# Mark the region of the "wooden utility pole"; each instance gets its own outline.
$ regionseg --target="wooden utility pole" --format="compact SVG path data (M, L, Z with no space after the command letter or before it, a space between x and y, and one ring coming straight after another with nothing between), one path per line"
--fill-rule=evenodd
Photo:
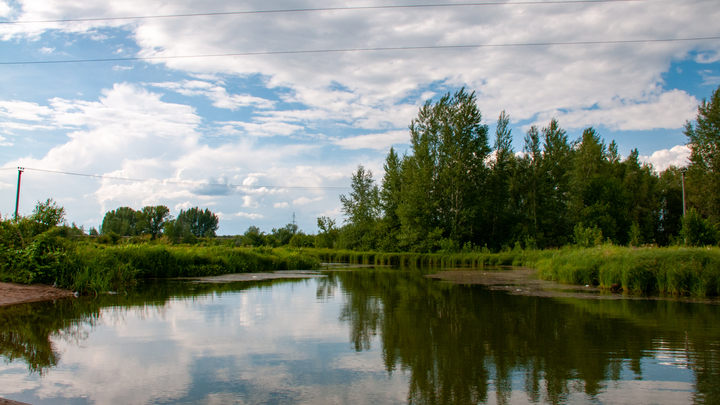
M15 218L16 222L18 219L18 210L20 193L21 177L21 175L24 170L24 168L20 167L18 167L18 177L17 190L16 201Z

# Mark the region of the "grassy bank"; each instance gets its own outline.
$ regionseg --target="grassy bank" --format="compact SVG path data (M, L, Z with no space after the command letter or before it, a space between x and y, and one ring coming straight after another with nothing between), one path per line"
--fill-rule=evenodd
M619 284L624 291L639 292L658 292L676 294L688 294L700 296L711 296L720 294L720 248L694 248L682 247L660 248L642 248L638 249L605 245L593 248L583 249L564 248L555 252L550 256L540 259L535 265L541 278L569 284L591 284L598 285L602 288L610 288L614 284Z
M482 267L505 266L531 266L542 258L552 256L552 251L528 250L519 249L497 253L485 252L455 253L437 253L431 254L400 252L393 253L381 252L361 252L346 250L318 249L305 249L306 254L314 256L325 262L332 262L358 264L391 266L403 268L408 267Z
M720 249L679 247L663 248L634 248L609 245L602 245L594 248L567 247L559 250L514 250L496 253L480 252L445 254L440 253L432 254L362 252L321 249L310 249L306 252L325 262L336 262L375 265L389 265L397 267L440 267L447 268L462 267L525 266L537 269L540 278L568 284L595 285L607 289L617 284L626 292L655 292L704 296L720 295Z
M120 287L134 284L138 279L153 278L208 276L235 273L301 269L318 269L321 262L315 257L303 254L297 251L279 248L245 248L225 246L177 246L159 243L104 245L88 241L74 241L63 236L60 227L40 235L24 246L14 246L2 245L0 255L0 281L20 283L36 283L53 284L76 291L85 292L95 292L116 290Z

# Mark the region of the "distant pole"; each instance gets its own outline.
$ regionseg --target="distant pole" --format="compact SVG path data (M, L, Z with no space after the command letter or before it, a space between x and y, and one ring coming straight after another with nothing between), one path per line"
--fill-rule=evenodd
M20 193L21 177L21 175L24 170L24 168L20 167L18 167L18 177L17 190L16 201L15 218L16 222L18 219L18 210Z
M683 219L686 215L686 205L685 186L685 174L687 169L683 168L682 170L681 168L682 178L682 188L683 208Z

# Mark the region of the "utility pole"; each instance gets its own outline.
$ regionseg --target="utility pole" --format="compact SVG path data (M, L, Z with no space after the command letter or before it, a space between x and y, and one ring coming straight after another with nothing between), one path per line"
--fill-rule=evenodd
M16 203L15 216L15 220L18 221L18 210L20 193L21 177L21 175L24 170L24 168L20 167L18 167L18 179L17 188Z
M683 208L683 219L686 215L686 205L685 186L685 174L687 170L687 168L683 168L681 169L682 179L682 188Z

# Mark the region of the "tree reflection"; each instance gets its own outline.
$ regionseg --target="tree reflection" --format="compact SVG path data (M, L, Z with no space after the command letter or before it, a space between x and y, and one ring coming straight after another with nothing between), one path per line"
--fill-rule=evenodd
M718 338L706 324L720 320L720 307L712 305L694 305L663 301L639 301L559 300L535 297L514 296L477 287L455 286L427 279L418 274L400 272L396 270L382 270L335 273L347 297L341 320L351 323L351 341L357 350L369 349L373 335L379 335L386 367L389 373L398 367L410 373L409 403L474 403L487 401L489 387L493 385L498 403L508 403L512 390L513 374L523 375L524 391L531 402L565 403L571 393L584 392L591 400L604 391L608 381L619 381L625 364L638 379L642 378L642 360L661 348L684 349L686 339L690 364L696 375L696 401L709 403L720 400L718 369Z

